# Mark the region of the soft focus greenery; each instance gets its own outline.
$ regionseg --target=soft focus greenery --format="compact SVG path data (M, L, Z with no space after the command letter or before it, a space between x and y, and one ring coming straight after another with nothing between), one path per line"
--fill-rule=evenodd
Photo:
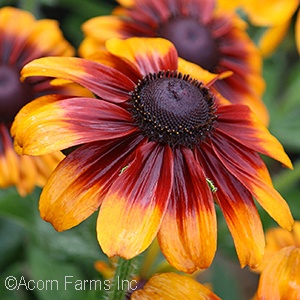
M0 300L35 300L102 299L104 290L82 290L64 286L65 276L74 276L69 278L73 281L82 281L92 279L103 280L102 275L94 269L94 263L98 260L107 260L97 242L95 229L96 225L96 214L75 228L68 231L59 233L54 230L50 224L40 219L38 208L39 188L31 195L22 199L13 188L5 190L0 190ZM283 169L279 163L266 159L275 186L287 201L291 208L294 218L300 220L300 75L300 62L294 40L294 34L292 30L277 50L270 58L264 60L264 75L267 83L267 87L264 98L271 115L270 131L281 141L294 164L294 171ZM232 240L222 215L218 210L218 251L214 262L210 269L198 275L198 279L202 283L210 282L215 293L224 300L245 299L250 299L255 291L258 277L246 268L241 270L237 259ZM65 37L77 48L83 37L80 24L94 16L109 14L115 5L116 1L92 0L0 0L0 7L11 5L31 11L38 18L51 18L59 20ZM31 279L36 281L56 279L59 283L59 288L26 290L22 285L19 290L10 291L5 288L4 281L9 276L14 276L19 279L23 276L27 281ZM260 208L260 213L265 229L277 224ZM262 29L250 27L249 33L255 41L258 38Z

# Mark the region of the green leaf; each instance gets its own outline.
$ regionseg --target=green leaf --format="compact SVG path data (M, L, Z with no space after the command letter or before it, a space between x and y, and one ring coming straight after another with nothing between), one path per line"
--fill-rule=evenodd
M33 221L34 210L38 209L37 208L35 199L39 198L39 190L37 190L31 195L27 197L23 198L19 196L17 192L14 188L4 190L0 190L0 216L4 216L12 219L22 225L28 228Z
M78 286L75 286L76 281L81 282L85 279L80 271L76 266L76 264L53 260L48 254L48 253L32 245L28 250L28 262L29 266L28 271L28 278L33 280L31 287L40 300L54 300L52 299L60 300L85 299L89 289L82 289Z

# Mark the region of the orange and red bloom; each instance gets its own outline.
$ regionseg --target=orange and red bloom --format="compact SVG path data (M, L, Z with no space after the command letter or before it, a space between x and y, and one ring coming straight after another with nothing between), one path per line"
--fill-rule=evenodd
M45 56L69 56L74 54L74 49L63 37L56 21L47 19L41 20L36 20L30 13L11 7L5 7L0 9L0 85L1 89L0 96L0 188L5 188L9 186L15 185L21 195L25 195L33 190L35 185L43 186L50 174L58 163L64 156L62 153L58 152L40 157L19 156L15 151L13 145L13 141L9 132L10 128L15 116L20 108L35 98L50 93L66 93L70 87L66 84L64 88L50 85L50 79L45 77L40 77L32 78L23 82L20 81L20 71L25 64L34 59Z
M233 75L221 81L217 81L214 85L223 96L232 102L245 104L252 108L266 126L268 124L269 118L266 108L261 99L265 84L261 74L261 68L262 62L259 52L245 31L247 25L235 13L223 11L216 9L214 0L170 0L166 1L156 0L119 0L120 6L115 9L111 16L103 16L92 18L83 24L83 31L86 36L79 49L81 56L88 58L104 46L104 42L109 38L150 37L161 37L170 40L175 46L180 57L192 62L213 73L221 73L228 70L232 71Z
M42 218L50 222L59 232L77 225L87 218L101 206L97 221L98 240L104 252L110 257L118 255L128 260L144 251L157 235L161 250L171 265L184 272L192 272L199 268L208 268L215 256L217 232L215 202L220 206L233 238L241 265L254 267L260 263L264 250L264 235L260 219L252 195L283 228L291 229L293 221L288 205L274 188L267 169L258 152L273 158L291 169L291 163L282 146L266 129L246 105L229 104L214 89L213 82L226 75L211 74L197 65L178 58L177 51L171 42L160 38L131 38L126 40L112 39L106 42L106 50L98 51L97 62L78 58L66 58L52 57L35 60L25 66L22 72L24 78L29 79L33 76L49 76L73 81L92 91L98 98L80 97L45 96L26 105L16 117L11 132L24 154L41 155L75 146L74 150L59 164L42 191L39 206Z
M282 41L291 27L292 23L293 15L297 14L295 25L295 37L297 50L300 54L300 12L299 8L300 0L269 0L265 1L253 0L238 0L232 1L222 0L218 0L218 5L223 9L235 9L240 8L246 13L250 21L253 25L267 27L267 29L259 40L259 47L263 56L270 56Z
M300 221L295 221L292 231L289 232L281 228L273 228L268 230L266 234L266 248L262 263L258 269L261 273L257 293L255 299L300 299Z

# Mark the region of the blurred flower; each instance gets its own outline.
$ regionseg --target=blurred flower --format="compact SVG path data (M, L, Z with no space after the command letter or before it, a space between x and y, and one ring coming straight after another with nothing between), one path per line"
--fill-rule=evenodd
M180 57L197 64L211 72L218 73L229 70L233 71L233 75L221 81L216 81L215 86L222 95L234 103L240 103L249 105L266 126L269 120L269 115L261 99L265 84L261 74L261 57L254 44L245 32L246 24L235 13L215 10L215 0L170 0L166 1L156 0L124 0L118 0L122 7L117 7L111 16L102 16L91 19L83 24L83 30L86 37L79 49L81 56L89 58L96 51L103 46L106 40L113 37L120 38L126 38L135 36L142 37L162 37L171 41L175 46Z
M64 156L62 153L58 152L39 157L20 156L15 152L12 139L9 132L13 120L20 108L35 98L42 95L55 92L60 93L65 92L71 87L65 88L51 86L49 78L38 77L22 82L19 80L22 67L31 60L39 57L53 55L51 56L72 55L74 52L73 48L64 39L56 21L52 20L35 20L33 16L29 13L12 7L5 7L0 9L0 85L1 89L0 98L0 188L4 188L15 185L19 193L23 196L32 191L35 185L43 186L53 169Z
M261 272L257 294L255 299L300 299L300 222L296 220L291 233L281 228L269 229L266 234L266 248L262 263L258 270Z
M295 26L295 32L296 44L299 54L300 52L300 21L299 0L269 0L265 1L253 0L238 0L234 1L218 0L218 3L221 8L226 10L240 8L246 13L249 18L249 21L254 25L268 27L259 42L259 47L263 55L267 56L271 55L281 42L286 35L291 26L293 16L298 10L296 23Z
M70 98L60 101L58 96L46 96L28 104L17 116L12 128L12 133L24 154L40 155L74 146L79 146L63 160L52 174L41 195L40 204L41 216L59 231L65 230L77 225L88 217L101 206L97 222L98 240L104 252L110 257L118 255L126 259L132 258L145 250L157 235L163 253L172 266L186 272L193 272L198 268L208 268L212 261L216 250L216 217L214 200L218 203L225 217L234 240L241 265L255 266L260 262L264 249L264 236L260 219L252 195L273 218L284 228L290 229L293 221L288 205L273 187L267 168L257 152L270 156L288 167L293 167L281 145L260 122L246 105L230 105L212 88L212 83L227 74L215 75L178 57L175 47L169 41L159 38L131 38L127 40L111 39L106 43L107 51L98 52L98 62L77 58L42 58L29 63L23 70L23 77L47 75L74 81L91 90L98 98Z
M150 280L146 283L142 289L138 289L133 292L130 299L134 300L137 299L150 300L163 299L167 300L178 299L188 299L192 300L197 299L206 300L221 299L206 287L190 277L185 276L174 273L163 273L161 274L157 274L150 278Z

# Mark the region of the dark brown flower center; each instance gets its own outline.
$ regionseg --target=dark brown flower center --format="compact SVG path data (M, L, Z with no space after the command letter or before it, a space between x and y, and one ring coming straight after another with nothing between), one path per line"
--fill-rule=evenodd
M146 137L151 141L156 141L160 143L166 143L173 147L181 145L191 148L200 143L209 136L211 132L216 119L214 99L210 91L202 83L176 71L162 71L156 74L148 74L136 85L135 89L132 93L131 110L134 119L137 125Z
M180 57L197 64L206 69L212 72L217 65L218 65L219 57L218 43L206 26L200 23L197 19L180 17L182 18L173 18L160 25L158 29L158 33L160 36L169 40L174 44Z
M32 95L30 91L30 88L27 84L20 82L20 75L17 69L11 66L7 65L0 65L0 122L8 123L12 122L15 116L20 109L27 103L32 99Z

